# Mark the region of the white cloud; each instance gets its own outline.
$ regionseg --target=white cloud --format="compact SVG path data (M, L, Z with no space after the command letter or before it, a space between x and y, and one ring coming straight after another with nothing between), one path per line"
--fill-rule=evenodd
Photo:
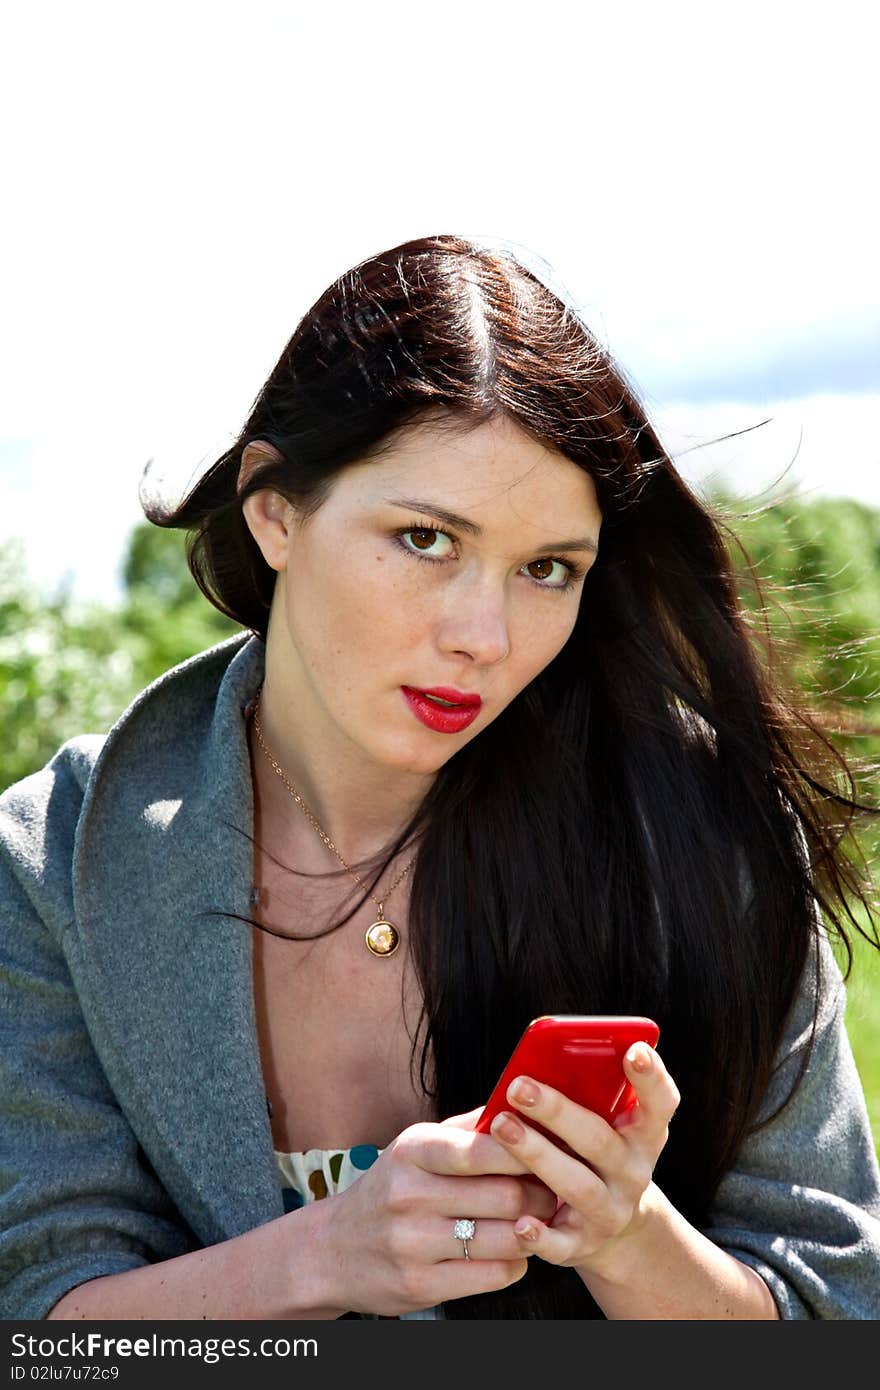
M798 495L849 496L880 507L880 393L855 396L824 394L757 407L752 404L679 404L653 410L652 416L662 440L686 480L704 489L723 482L745 497L771 491L796 491Z

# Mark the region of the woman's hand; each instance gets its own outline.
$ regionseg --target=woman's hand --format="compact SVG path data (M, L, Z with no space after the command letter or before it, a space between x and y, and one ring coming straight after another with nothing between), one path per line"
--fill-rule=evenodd
M650 1196L653 1170L668 1137L668 1126L681 1097L657 1052L642 1042L628 1049L623 1068L635 1091L637 1103L612 1126L552 1088L524 1076L514 1080L506 1097L516 1113L504 1111L493 1120L492 1136L558 1196L559 1208L548 1222L537 1213L523 1213L514 1226L524 1252L537 1254L552 1264L576 1267L588 1283L590 1272L600 1275L613 1268L624 1246L631 1246L639 1231ZM574 1157L522 1120L534 1119L568 1145Z
M322 1274L320 1303L343 1311L368 1312L391 1316L432 1306L449 1299L504 1288L525 1275L529 1250L514 1232L514 1223L525 1214L549 1221L557 1205L554 1197L517 1157L488 1136L473 1131L480 1109L436 1123L419 1123L403 1131L356 1182L340 1194L304 1209L320 1224L316 1236ZM476 1228L465 1260L462 1242L452 1235L458 1218L473 1218Z

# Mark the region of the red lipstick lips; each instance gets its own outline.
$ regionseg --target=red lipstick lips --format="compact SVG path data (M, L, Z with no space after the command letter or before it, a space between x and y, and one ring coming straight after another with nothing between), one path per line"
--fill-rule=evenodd
M479 695L460 691L447 687L439 687L422 690L410 687L401 687L403 694L413 713L425 726L437 732L456 733L469 726L477 716L482 706L482 699ZM450 703L440 705L432 698Z
M404 687L406 689L414 689L415 693L436 697L449 703L455 705L480 707L482 700L480 695L462 692L450 687L441 687L420 689Z

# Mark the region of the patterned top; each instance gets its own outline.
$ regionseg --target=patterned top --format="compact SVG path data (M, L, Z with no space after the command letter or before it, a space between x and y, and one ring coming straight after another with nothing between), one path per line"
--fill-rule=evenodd
M346 1190L378 1157L381 1151L374 1145L364 1144L341 1150L328 1150L314 1149L304 1152L283 1153L275 1150L275 1155L282 1186L282 1195L285 1212L294 1211L305 1205ZM402 1319L411 1320L439 1319L444 1317L442 1305L431 1308L411 1312L400 1315ZM371 1314L348 1314L349 1317L380 1318L385 1315Z

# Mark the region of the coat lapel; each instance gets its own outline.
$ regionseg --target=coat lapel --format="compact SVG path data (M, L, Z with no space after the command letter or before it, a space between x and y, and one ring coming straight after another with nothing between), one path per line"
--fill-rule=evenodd
M267 1111L254 1012L251 927L228 914L249 915L253 868L253 802L244 710L262 680L264 647L257 638L238 637L171 671L142 694L109 734L90 783L78 829L74 868L75 921L70 930L69 958L94 1044L117 1098L152 1166L190 1226L205 1245L229 1238L283 1213Z

